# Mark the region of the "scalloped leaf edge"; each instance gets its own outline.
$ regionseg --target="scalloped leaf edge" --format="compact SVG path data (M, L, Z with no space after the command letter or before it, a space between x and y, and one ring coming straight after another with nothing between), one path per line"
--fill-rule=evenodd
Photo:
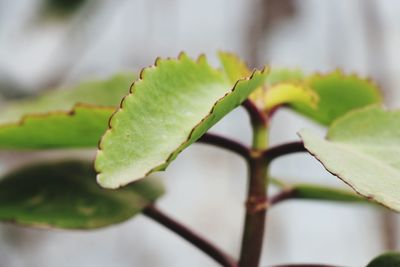
M164 161L164 162L148 170L143 177L136 178L124 183L120 183L116 186L111 186L102 182L101 179L102 171L97 166L96 161L99 155L103 151L102 142L113 129L113 122L115 115L123 109L126 98L134 95L136 83L143 81L145 72L150 69L157 68L161 60L172 60L177 62L183 58L187 58L192 60L198 64L207 64L206 56L202 54L195 60L191 59L185 52L180 52L177 58L168 57L164 59L157 57L154 64L144 68L140 72L139 78L133 82L128 93L121 101L119 108L116 109L109 119L108 128L101 138L98 144L98 149L95 158L95 170L97 173L96 181L103 187L112 189L116 189L124 186L130 183L141 179L147 176L151 173L157 171L165 170L170 161L171 161L188 145L190 145L190 139L194 133L204 121L212 115L217 105L233 92L234 92L240 83L250 80L259 75L267 75L270 69L268 66L264 66L261 70L253 70L250 76L237 80L236 82L227 93L215 102L206 116L193 127L184 142L183 142L172 152L169 155ZM225 75L223 70L211 68Z
M94 110L106 110L110 111L110 113L114 111L116 107L106 106L102 106L83 103L77 103L69 110L58 110L40 113L41 112L30 113L22 116L18 121L5 123L4 124L0 124L0 131L5 128L12 127L20 127L31 120L45 118L53 116L60 116L71 117L75 115L79 109Z
M400 209L396 209L388 205L382 201L378 199L372 194L365 194L360 191L357 186L343 178L342 178L340 173L332 171L331 168L327 167L317 155L308 148L305 143L304 146L309 154L317 160L323 167L327 171L331 174L339 179L352 189L354 192L370 201L374 202L392 211L399 213ZM350 116L351 116L355 113L359 113L372 108L379 108L384 111L393 113L398 111L400 114L400 109L389 109L382 105L377 104L373 104L368 106L351 111L342 116L338 118L332 123L330 127L332 127L336 124L340 122L340 120L345 119ZM329 138L329 130L325 138L321 139L325 141L330 141ZM296 134L302 139L301 132L307 129L303 129Z

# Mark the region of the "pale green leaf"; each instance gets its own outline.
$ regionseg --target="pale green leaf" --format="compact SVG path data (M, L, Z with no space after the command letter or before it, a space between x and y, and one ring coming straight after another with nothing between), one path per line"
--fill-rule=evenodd
M380 104L382 100L378 87L371 81L366 79L360 78L355 75L346 75L339 71L335 71L324 75L315 74L306 79L305 83L318 94L319 98L317 109L315 109L303 103L293 103L295 110L308 117L324 125L329 125L337 118L352 110L374 104Z
M153 171L162 170L185 148L194 142L223 117L232 110L243 102L253 90L264 83L267 74L259 71L254 72L251 77L237 82L234 89L225 74L211 67L202 56L195 62L183 53L178 59L156 60L156 66L144 69L141 75L141 79L132 86L131 93L125 97L120 109L115 113L110 122L110 128L102 138L96 160L96 168L99 172L98 181L103 187L116 188L146 176Z
M297 84L303 82L304 78L304 74L303 73L300 69L284 68L272 68L268 76L267 81L267 85L275 85L281 83L292 83Z
M153 178L138 182L119 190L107 190L98 186L95 179L96 174L91 163L85 163L73 161L65 161L65 162L37 164L13 172L0 179L0 220L35 227L50 227L74 229L89 229L107 226L124 221L137 214L163 194L163 188L158 180Z
M377 257L370 262L367 266L368 267L399 267L400 265L400 253L398 252L387 252Z
M247 64L243 61L236 55L232 53L224 52L220 51L218 54L221 63L226 74L229 78L232 83L236 83L239 79L242 79L251 75L251 70L249 69Z
M279 105L286 104L292 105L293 104L301 104L308 107L312 109L316 109L319 101L319 97L312 89L308 87L304 84L279 83L272 86L265 90L264 95L264 100L263 109L268 111Z
M373 106L351 112L334 122L330 128L326 139L319 138L317 135L308 130L301 131L300 135L304 142L305 148L321 162L327 170L341 179L355 190L355 191L364 196L397 211L400 211L400 194L398 189L400 186L400 111L387 111L377 106Z
M78 147L95 147L108 125L108 121L116 106L120 103L122 98L128 91L134 75L117 75L108 80L101 81L85 82L73 88L52 91L33 99L13 102L0 110L0 148L15 149L67 148Z

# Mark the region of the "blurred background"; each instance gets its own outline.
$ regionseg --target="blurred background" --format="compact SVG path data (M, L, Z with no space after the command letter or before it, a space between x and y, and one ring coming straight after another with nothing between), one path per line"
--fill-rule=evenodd
M400 107L400 91L397 87L400 82L400 2L393 0L336 0L328 1L306 0L211 0L195 1L173 0L0 0L0 104L8 100L34 95L39 91L72 84L90 78L104 78L123 70L139 71L143 67L153 64L155 57L175 56L181 51L187 51L193 58L204 52L212 64L217 65L216 50L225 50L237 53L252 66L267 64L280 67L298 67L307 72L318 71L324 72L337 68L371 77L381 86L389 107ZM79 266L152 266L191 266L195 267L218 266L213 261L177 236L144 217L140 216L116 226L88 232L35 230L4 224L0 225L0 266L16 267ZM261 266L273 264L314 262L357 267L364 266L374 256L386 250L398 248L398 217L381 209L360 205L291 201L276 207L269 213ZM162 176L168 192L159 203L160 208L198 231L233 255L238 255L243 221L246 180L246 165L236 156L208 146L196 144L183 152ZM309 156L301 154L287 157L273 163L271 170L272 175L289 182L301 181L344 187L342 183L324 171L323 167ZM280 110L274 119L272 125L271 144L277 144L298 139L296 132L305 127L317 129L322 135L325 130L287 110ZM251 139L247 115L239 107L211 130L248 143ZM59 152L43 153L10 153L0 152L0 172L39 157L54 157Z

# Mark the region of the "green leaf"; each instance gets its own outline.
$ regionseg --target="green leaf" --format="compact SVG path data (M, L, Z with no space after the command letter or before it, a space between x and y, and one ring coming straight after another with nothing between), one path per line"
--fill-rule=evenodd
M243 61L236 55L232 53L224 52L220 51L219 53L218 51L218 56L225 72L226 74L229 78L232 83L236 83L239 79L242 79L251 75L251 70L249 69L247 64Z
M304 78L304 76L303 72L299 69L279 68L272 68L268 76L267 80L267 84L269 85L273 85L281 83L292 83L297 84L303 82Z
M315 134L307 130L300 131L300 135L304 142L305 148L321 162L327 170L341 179L357 192L364 196L396 211L400 211L400 194L398 188L400 188L400 163L399 159L400 153L400 111L387 111L377 106L373 106L351 112L334 122L329 130L326 140L320 138Z
M132 184L120 190L106 190L98 186L95 179L95 173L91 163L85 163L73 161L65 161L67 162L39 164L24 168L7 175L0 181L0 220L13 222L24 225L36 227L51 227L75 229L89 229L107 226L124 221L139 213L144 208L163 194L163 189L158 180L150 179Z
M295 198L299 199L316 200L332 201L347 202L366 202L365 198L362 197L354 193L347 190L317 185L305 184L297 184L292 187L295 192Z
M307 106L311 109L315 109L318 101L318 95L306 85L299 82L304 78L302 72L298 70L284 69L272 69L270 73L266 79L265 86L261 86L254 91L248 98L258 107L266 112L268 112L275 107L279 105L297 103ZM251 72L246 63L234 54L225 52L219 52L218 54L224 70L233 84L239 79L249 76Z
M18 123L0 125L0 148L5 149L44 149L63 148L86 147L95 147L106 129L108 125L108 121L114 110L113 108L105 108L93 106L78 105L70 112L50 112L45 114L33 115L27 115Z
M283 104L287 104L291 105L296 104L301 104L315 110L317 108L319 97L312 89L303 84L279 83L268 88L264 93L264 100L263 109L267 111L271 110L275 107Z
M72 15L80 9L87 1L88 0L43 0L42 3L41 11L44 15L49 16L53 18L55 17L59 17L63 18Z
M252 76L240 81L232 88L231 83L223 73L212 68L202 56L195 62L182 53L179 59L158 59L154 67L144 69L141 74L141 79L134 84L131 89L131 94L125 97L121 107L110 120L110 128L102 138L96 160L96 168L99 172L98 181L103 187L116 188L146 176L152 172L165 169L171 161L175 159L180 152L198 139L211 127L229 112L242 103L253 90L263 84L267 74L262 71L254 71Z
M368 267L396 267L400 266L400 253L398 252L387 252L377 257L370 262L367 266Z
M103 81L85 82L69 90L62 90L52 91L37 98L32 100L25 100L12 103L0 111L0 148L5 149L32 149L55 148L90 147L95 147L106 129L108 125L108 121L113 112L122 99L123 95L127 93L132 80L131 75L117 75L110 79Z
M318 108L314 109L303 103L293 103L295 110L324 125L329 125L337 118L354 109L361 108L373 104L380 104L382 100L378 87L369 80L360 78L355 75L346 75L339 71L335 71L324 75L316 74L312 75L305 81L319 96Z
M133 74L118 74L106 80L92 81L83 82L72 88L64 88L47 92L40 96L35 98L10 102L10 103L0 109L0 123L14 123L19 121L25 116L33 114L44 114L50 112L70 112L77 104L81 104L111 107L113 108L119 105L123 96L127 94L132 83L135 77Z

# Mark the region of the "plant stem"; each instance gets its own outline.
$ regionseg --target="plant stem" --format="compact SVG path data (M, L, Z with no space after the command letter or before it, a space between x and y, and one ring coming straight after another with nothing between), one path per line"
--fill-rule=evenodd
M209 144L226 149L235 153L243 157L247 160L250 158L250 150L247 146L240 143L234 140L229 139L215 134L210 133L206 133L196 142L202 143Z
M268 120L267 116L265 116L265 114L255 106L255 104L248 99L242 103L242 105L246 110L250 116L251 121L252 125L260 124L265 125L267 124Z
M246 205L246 211L240 258L239 263L239 267L256 267L258 266L261 254L263 241L266 216L267 200L267 172L268 166L262 156L262 153L254 153L255 156L252 157L248 163L249 169L249 181ZM267 146L267 126L263 123L253 123L253 151L258 152L264 150Z
M266 125L262 124L257 124L253 125L253 139L252 146L253 150L260 151L262 151L267 147L268 143L268 129Z
M295 198L296 196L296 189L294 188L287 188L289 189L284 189L284 190L271 197L268 201L268 206L271 207L274 205L286 200Z
M375 204L372 202L368 201L368 199L354 193L345 190L329 187L315 185L305 184L295 184L289 186L285 188L280 192L276 194L268 199L268 209L282 202L287 200L294 199L314 201L331 201L353 203L364 203Z
M297 141L299 142L293 142L280 145L272 147L263 151L263 157L268 163L277 158L281 156L284 156L293 153L300 152L304 152L308 151L304 148L303 142Z
M223 266L226 267L237 267L236 261L230 256L202 237L175 220L165 214L154 206L150 204L150 206L143 210L143 214L171 230L195 246L208 255Z

